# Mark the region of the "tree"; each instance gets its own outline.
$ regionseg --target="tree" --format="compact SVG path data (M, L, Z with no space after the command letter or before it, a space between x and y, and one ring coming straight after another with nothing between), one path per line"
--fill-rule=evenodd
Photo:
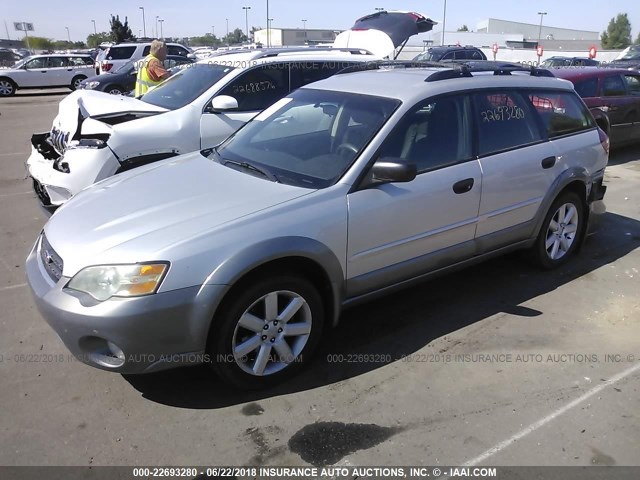
M128 25L128 21L126 16L124 23L120 22L119 15L113 16L112 14L110 21L111 32L110 33L111 40L114 42L119 43L126 41L132 41L136 39Z
M607 30L601 34L601 43L603 48L608 49L623 49L630 45L632 40L631 33L631 26L626 13L622 14L619 14L609 22Z
M48 38L35 36L28 36L29 43L30 49L41 50L48 50L53 48L53 40ZM24 43L26 46L26 38L24 38Z
M466 24L465 24L456 30L459 32L468 32L469 30Z
M94 48L98 46L102 43L111 41L111 37L109 33L105 32L100 32L100 33L88 35L86 44L90 48Z
M245 33L239 28L237 28L231 32L222 39L224 43L228 45L232 45L241 44L249 40Z
M634 43L638 45L640 45L640 33L639 33Z

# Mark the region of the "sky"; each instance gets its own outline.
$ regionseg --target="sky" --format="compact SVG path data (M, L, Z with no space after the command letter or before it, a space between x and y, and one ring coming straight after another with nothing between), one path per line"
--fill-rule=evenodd
M219 37L226 35L227 17L230 31L237 27L245 30L245 5L252 8L247 11L249 26L266 27L266 0L84 0L76 2L53 3L49 0L30 0L26 2L4 1L0 15L8 27L10 39L22 38L23 34L13 29L14 20L34 23L34 35L57 39L67 39L67 26L72 41L84 40L94 29L91 20L95 20L98 32L109 30L109 14L118 14L122 20L127 16L134 35L143 35L142 5L144 9L147 37L155 34L156 16L163 19L163 36L180 37L195 36L213 32ZM610 19L619 13L627 13L631 23L633 40L637 37L640 27L640 8L637 0L619 0L592 2L573 0L539 0L532 2L485 0L447 0L446 31L455 30L464 24L474 31L478 22L489 17L536 24L540 21L539 11L548 12L543 21L545 25L585 30L604 31ZM431 1L399 0L269 0L269 17L273 19L272 28L303 28L305 18L306 28L349 29L357 18L373 12L378 8L415 11L438 21L442 21L445 0ZM5 25L0 23L0 38L6 38Z

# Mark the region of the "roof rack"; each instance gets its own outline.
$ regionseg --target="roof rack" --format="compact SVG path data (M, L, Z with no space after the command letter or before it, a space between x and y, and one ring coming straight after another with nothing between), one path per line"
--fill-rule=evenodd
M514 72L528 72L530 76L543 77L555 77L549 70L530 66L528 67L523 65L522 67L514 66L504 66L496 67L481 65L475 65L471 66L467 64L463 64L453 67L448 64L449 69L436 72L428 76L424 82L430 82L456 78L473 77L472 72L493 72L493 75L510 75Z
M344 48L324 47L310 46L308 47L275 48L255 49L257 53L253 59L273 57L284 54L292 53L321 52L340 52L349 53L353 55L373 55L370 51L360 48Z
M364 62L351 66L347 67L336 73L338 74L351 73L360 71L377 70L383 68L435 68L450 68L450 65L437 62L419 61L414 61L410 60L406 61L390 60L377 60L373 61Z

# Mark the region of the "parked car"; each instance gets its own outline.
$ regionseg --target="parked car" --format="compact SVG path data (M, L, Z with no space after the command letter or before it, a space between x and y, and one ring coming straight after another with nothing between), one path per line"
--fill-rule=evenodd
M113 177L81 192L49 219L28 257L25 270L39 310L67 346L83 363L122 374L148 372L207 361L224 380L241 387L256 388L279 382L308 362L326 327L336 325L342 307L374 297L440 273L521 248L544 268L556 268L569 260L583 241L595 206L604 198L603 176L608 157L607 139L569 83L556 79L523 74L476 75L457 67L449 69L419 68L341 74L300 88L264 111L219 146L173 158Z
M12 67L18 61L22 59L22 57L16 53L11 50L7 49L0 49L0 67Z
M581 96L589 108L599 126L610 136L612 146L620 146L640 142L640 71L620 69L584 68L576 70L560 69L554 69L553 73L558 77L569 80L574 84L576 92Z
M446 46L431 47L414 57L413 61L420 62L418 61L437 62L451 60L487 60L486 56L478 47L468 46L450 45Z
M606 64L607 67L612 68L619 68L636 70L640 70L640 45L632 45L624 50L620 56L613 61Z
M138 60L146 57L150 51L151 42L142 42L140 43L122 43L110 46L105 52L102 59L98 65L100 74L106 73L119 68L123 65L132 60ZM168 55L179 55L185 57L191 55L191 51L186 47L180 44L174 43L166 43Z
M543 61L540 66L544 68L551 68L574 67L597 66L601 63L596 60L585 57L571 57L553 56Z
M118 95L125 94L134 90L137 73L137 65L140 60L132 60L116 70L100 75L91 77L84 80L79 84L79 89L95 90ZM164 63L165 68L169 70L177 66L193 63L193 60L180 55L168 55Z
M18 62L11 69L4 69L0 71L0 97L14 95L18 89L39 88L53 88L68 87L72 90L76 89L82 80L86 79L92 73L93 61L89 55L74 55L60 54L58 55L36 55L28 57Z

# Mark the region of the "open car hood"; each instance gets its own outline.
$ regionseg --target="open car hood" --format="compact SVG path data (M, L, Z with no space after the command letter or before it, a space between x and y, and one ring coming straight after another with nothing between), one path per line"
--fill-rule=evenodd
M352 28L338 35L334 43L336 48L364 48L381 57L394 57L395 49L404 45L411 36L426 32L431 31L437 22L418 13L401 11L382 11L359 18Z

